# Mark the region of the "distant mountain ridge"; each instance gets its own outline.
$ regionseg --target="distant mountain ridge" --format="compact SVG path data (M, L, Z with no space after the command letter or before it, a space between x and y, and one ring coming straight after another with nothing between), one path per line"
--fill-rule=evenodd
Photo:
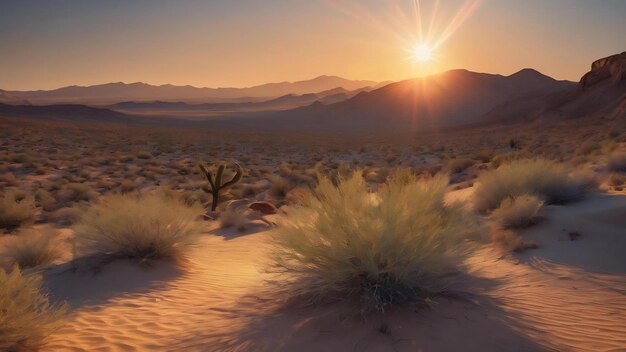
M399 128L422 129L467 125L487 121L485 115L498 106L517 99L529 99L536 96L543 96L575 88L577 83L566 81L558 81L531 69L525 69L508 76L473 72L462 69L458 69L427 77L407 80L393 83L369 92L363 92L350 99L331 105L316 104L283 114L275 118L285 125L322 126L328 129L395 129Z
M116 110L89 107L82 105L19 106L0 104L0 115L94 121L125 121L167 123L174 125L191 124L205 127L281 131L286 130L339 132L420 131L490 124L555 121L585 117L595 117L603 119L626 119L626 51L594 61L589 72L584 75L579 82L558 81L532 69L524 69L508 76L473 72L461 69L430 76L386 84L377 89L362 88L351 91L337 87L314 94L286 94L273 99L252 102L191 105L185 102L154 101L150 102L123 102L108 107ZM125 114L126 110L155 109L190 109L190 105L200 111L189 119L168 112L157 116L151 112L137 116ZM247 104L253 109L235 111L227 109ZM275 109L291 105L309 104L290 110ZM10 91L6 96L17 99ZM219 113L208 114L213 109ZM258 109L263 106L271 107L266 109Z
M107 109L90 107L82 105L70 104L49 105L45 106L23 105L10 105L0 103L0 114L4 116L37 119L56 120L75 121L82 122L86 121L95 122L132 122L133 118L124 114Z
M340 87L316 93L309 93L300 95L294 94L289 94L267 100L236 102L204 103L195 104L178 101L163 101L159 100L153 101L126 101L104 106L103 107L115 110L132 112L133 111L148 111L152 110L175 111L185 111L189 110L198 111L241 110L243 109L248 110L256 108L260 110L285 110L308 105L318 101L324 104L329 104L339 102L350 98L361 92L373 90L368 87L350 91L341 87Z
M4 91L11 96L27 100L34 104L78 103L83 104L110 104L125 101L157 101L208 102L223 99L233 99L245 97L270 99L290 94L298 95L322 92L340 87L350 91L366 87L375 87L377 82L365 80L350 80L335 76L320 76L313 79L293 82L270 83L246 88L201 88L190 86L177 86L169 84L157 86L139 82L129 84L120 82L89 86L70 86L52 90L22 91Z

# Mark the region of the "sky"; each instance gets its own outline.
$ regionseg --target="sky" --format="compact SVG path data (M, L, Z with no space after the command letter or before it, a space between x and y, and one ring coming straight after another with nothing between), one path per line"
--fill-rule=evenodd
M335 75L347 78L381 81L406 79L458 68L508 75L528 66L557 79L579 80L594 60L626 50L626 1L622 0L357 0L106 0L0 0L0 88L12 90L51 89L69 85L89 85L113 82L188 85L203 87L244 87L271 82L305 80L321 75ZM420 46L432 49L432 59L422 62L413 58L414 48Z

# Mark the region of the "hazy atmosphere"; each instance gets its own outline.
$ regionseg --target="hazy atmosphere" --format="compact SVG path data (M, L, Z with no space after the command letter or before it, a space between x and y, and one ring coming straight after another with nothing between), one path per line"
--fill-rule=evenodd
M422 1L418 10L417 2L400 0L329 0L165 1L82 1L62 0L40 1L4 1L0 2L0 41L3 47L0 57L0 85L3 89L22 90L49 89L70 85L89 85L112 82L190 85L201 87L245 87L264 83L309 79L323 74L378 81L399 80L457 68L508 75L526 67L531 67L557 79L578 80L595 58L607 56L624 43L626 2L618 0L591 1L579 0L529 0L509 1L481 0ZM417 64L410 58L412 48L424 41L434 44L441 40L435 51L436 59L426 64Z
M444 0L0 1L0 352L613 352L626 349L626 1L538 0Z

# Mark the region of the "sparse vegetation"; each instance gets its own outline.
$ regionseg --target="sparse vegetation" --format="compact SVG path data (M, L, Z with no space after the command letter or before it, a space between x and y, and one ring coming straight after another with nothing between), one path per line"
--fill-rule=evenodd
M508 198L526 195L533 195L539 197L549 204L561 204L582 199L593 185L587 174L572 174L563 166L551 161L539 159L533 160L527 159L515 161L504 165L495 170L487 171L479 175L473 200L476 209L480 211L491 210L499 207L503 200Z
M8 191L1 195L0 196L0 228L11 229L18 227L23 224L32 222L35 218L37 210L35 205L35 201L34 197L26 196L14 191Z
M276 250L275 257L277 271L290 273L295 278L291 283L294 294L309 296L313 300L333 297L348 300L357 295L366 306L381 310L390 305L426 298L442 291L446 282L443 276L460 268L468 247L466 239L476 231L472 219L458 204L444 206L443 199L447 180L441 177L419 181L414 175L403 172L396 174L375 193L369 193L365 182L357 172L339 182L336 187L330 178L321 178L319 185L306 199L303 206L290 209L287 216L282 218L273 234Z
M507 198L502 201L499 207L492 212L491 217L498 225L504 228L522 228L531 225L536 219L539 211L543 205L543 201L536 196L530 195L522 195L517 197Z
M289 191L293 186L291 182L287 179L279 176L271 176L269 177L271 184L270 191L273 196L280 197L285 197Z
M184 254L184 249L195 242L199 224L196 219L203 213L201 206L197 204L187 205L178 199L174 197L157 194L140 195L136 194L120 195L106 195L100 202L87 209L75 226L75 238L76 250L79 255L103 254L137 259L143 261L151 259L170 258L178 258Z
M214 178L211 171L207 169L204 165L200 164L199 163L199 167L209 183L209 187L204 187L203 190L208 193L212 195L212 201L211 210L215 211L219 202L219 194L221 190L228 188L239 182L243 175L243 170L239 164L235 164L236 168L233 176L230 181L223 182L223 173L225 169L225 165L219 165L216 173Z
M240 231L244 231L249 222L248 216L245 211L243 211L232 209L228 209L221 213L219 217L220 225L222 228L226 228L233 227Z
M30 228L21 230L14 236L14 240L7 245L7 250L5 254L11 265L16 264L22 269L38 267L50 264L55 260L62 256L62 251L61 242L57 240L57 234L53 229L49 228L38 229Z
M475 164L475 161L471 159L463 158L456 158L449 161L448 166L450 173L458 173L463 171L471 166Z
M17 266L9 273L0 268L0 351L34 351L44 343L44 339L59 327L67 309L65 305L54 305L50 303L46 294L41 291L41 277L34 275L24 276Z
M535 249L539 247L537 243L533 241L529 241L525 240L518 234L510 230L502 229L492 229L491 235L492 237L492 241L497 244L507 252L515 252L519 253L529 249Z

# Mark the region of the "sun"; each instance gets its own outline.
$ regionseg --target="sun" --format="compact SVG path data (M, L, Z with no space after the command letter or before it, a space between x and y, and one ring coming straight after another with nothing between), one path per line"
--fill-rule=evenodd
M425 44L419 44L413 48L413 56L412 54L413 59L419 62L426 62L431 60L432 59L432 55L433 53L432 48Z

